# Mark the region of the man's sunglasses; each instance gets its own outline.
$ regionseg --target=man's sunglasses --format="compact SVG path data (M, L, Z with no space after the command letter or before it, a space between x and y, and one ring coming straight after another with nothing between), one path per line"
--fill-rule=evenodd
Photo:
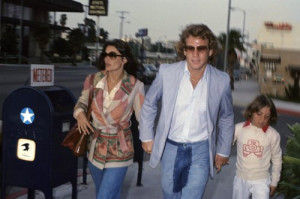
M122 55L120 55L114 52L108 52L110 53L102 52L101 55L104 59L107 55L110 59L116 59L118 57L125 57Z
M186 52L191 53L193 53L195 50L196 48L197 52L201 52L199 53L207 51L209 49L208 46L196 46L198 47L190 46L185 46L184 48Z

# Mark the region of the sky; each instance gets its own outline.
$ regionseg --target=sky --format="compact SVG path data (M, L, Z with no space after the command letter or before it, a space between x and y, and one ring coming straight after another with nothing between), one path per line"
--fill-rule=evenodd
M229 0L109 0L108 11L108 16L101 16L98 18L95 16L86 16L97 22L99 27L104 29L109 32L109 39L119 38L120 32L121 15L119 11L125 11L123 27L123 36L134 37L139 29L147 28L149 36L152 42L161 41L178 40L182 29L188 25L194 23L201 23L205 24L218 36L222 33L226 33L227 28ZM245 35L248 35L247 41L251 42L256 39L260 29L266 21L271 21L275 23L283 23L300 24L300 16L299 12L300 4L300 0L231 0L231 7L237 8L231 11L230 24L230 28L239 29L242 34L244 17L243 11L245 11ZM68 18L66 24L67 27L76 28L78 23L83 23L85 13L66 13ZM89 0L74 0L88 6ZM61 13L56 13L56 21L59 21Z

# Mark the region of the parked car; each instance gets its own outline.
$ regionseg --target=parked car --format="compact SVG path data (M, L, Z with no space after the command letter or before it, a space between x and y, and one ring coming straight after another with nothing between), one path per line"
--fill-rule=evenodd
M283 75L279 74L274 74L273 77L273 82L280 83L284 83L285 79L284 79Z
M247 78L252 76L252 74L250 70L251 69L249 69L245 67L241 67L239 70L240 79L247 79Z
M238 81L239 79L240 81L240 70L238 69L234 69L233 74L234 80Z
M157 71L158 71L156 67L154 66L156 65L150 64L144 64L140 66L138 71L137 74L138 79L139 79L145 83L143 84L151 84L154 79L156 76Z

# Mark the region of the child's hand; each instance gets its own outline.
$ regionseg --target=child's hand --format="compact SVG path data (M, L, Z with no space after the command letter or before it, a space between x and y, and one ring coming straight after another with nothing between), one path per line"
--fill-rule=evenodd
M218 173L224 165L229 163L229 159L228 157L224 157L217 154L216 153L215 162L215 166L217 170Z
M276 188L276 186L272 186L271 184L270 189L270 196L273 196L275 192Z

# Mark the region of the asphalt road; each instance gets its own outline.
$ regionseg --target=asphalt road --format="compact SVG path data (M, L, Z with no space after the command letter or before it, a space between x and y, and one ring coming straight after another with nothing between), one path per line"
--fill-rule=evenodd
M2 66L1 64L0 69L0 121L2 118L2 107L5 99L12 91L25 85L29 85L30 81L30 69L29 65L17 66ZM84 67L73 67L55 67L54 76L54 84L62 86L70 90L77 99L80 94L82 89L83 82L87 74L94 73L96 70L96 68L88 66Z

